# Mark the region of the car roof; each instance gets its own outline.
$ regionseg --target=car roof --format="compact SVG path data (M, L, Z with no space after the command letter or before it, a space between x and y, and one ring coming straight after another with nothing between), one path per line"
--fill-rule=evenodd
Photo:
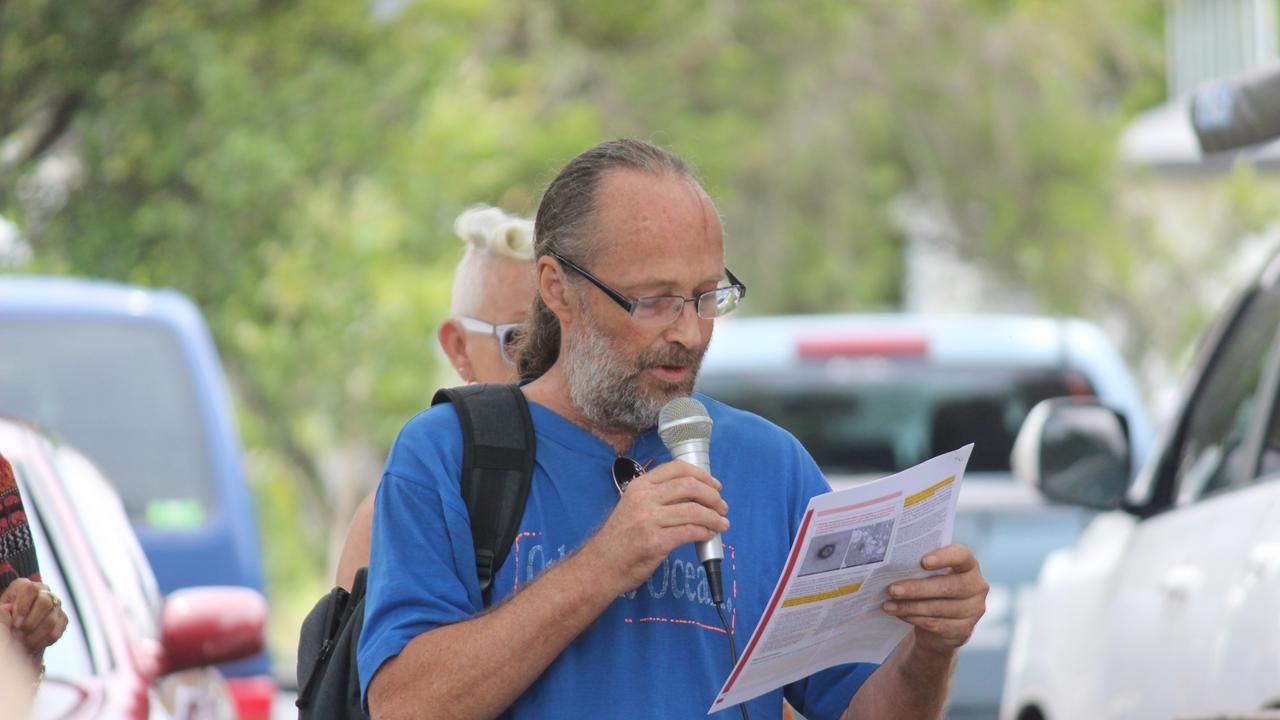
M173 289L155 289L105 280L80 277L7 274L0 277L0 315L27 315L87 317L116 316L121 317L166 319L185 328L201 326L200 316L194 305L187 297Z
M837 344L842 341L855 342L864 354L920 354L936 365L983 365L998 362L1005 365L1054 366L1069 364L1069 348L1105 339L1093 324L1076 318L1008 315L938 315L877 313L873 314L790 315L765 317L727 318L717 324L706 362L708 369L791 367L800 360L805 348L831 341Z
M44 429L29 421L11 416L0 414L0 448L22 448L38 444L43 438L56 443L52 435ZM14 451L5 452L7 456Z

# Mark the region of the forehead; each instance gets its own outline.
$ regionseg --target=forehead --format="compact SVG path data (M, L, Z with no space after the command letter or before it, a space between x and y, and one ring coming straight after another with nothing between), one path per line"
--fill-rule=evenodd
M699 186L689 178L670 174L656 175L625 170L606 173L598 190L595 235L600 247L593 262L599 270L620 281L696 284L711 276L714 280L723 269L723 237L721 225L713 204Z

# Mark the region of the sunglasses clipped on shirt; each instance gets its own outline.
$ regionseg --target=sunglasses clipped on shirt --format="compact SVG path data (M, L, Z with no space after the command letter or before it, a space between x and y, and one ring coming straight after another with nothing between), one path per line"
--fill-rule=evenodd
M612 478L620 497L634 479L645 473L655 458L650 458L643 465L630 457L620 456L614 460L612 468Z
M467 316L457 316L456 320L469 332L492 335L499 341L501 359L509 366L515 367L514 349L519 337L519 331L523 329L525 323L494 324L475 318Z

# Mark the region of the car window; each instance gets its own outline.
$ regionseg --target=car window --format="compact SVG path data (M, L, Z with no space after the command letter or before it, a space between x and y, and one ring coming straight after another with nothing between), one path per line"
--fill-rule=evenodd
M1247 485L1251 481L1252 458L1247 457L1244 441L1256 413L1259 383L1280 323L1280 293L1258 293L1247 299L1232 326L1220 341L1219 349L1198 388L1186 415L1174 470L1174 486L1179 505L1192 502L1207 495Z
M1009 457L1016 434L1030 409L1042 399L1067 395L1093 394L1092 388L1080 374L1059 368L992 367L940 367L918 359L875 358L835 358L807 363L785 372L708 373L700 380L699 390L716 399L767 418L795 435L826 473L887 473L902 470L938 454L975 442L968 470L1009 474Z
M46 529L46 514L30 487L34 479L26 465L18 458L10 458L16 475L23 486L23 499L41 573L41 579L53 593L63 600L63 607L69 620L62 638L45 650L44 660L49 678L74 680L86 678L94 674L88 638L81 619L80 596L69 590L68 573L64 571L62 552L67 552L62 543L50 542L50 532L56 533L56 525Z
M208 451L202 429L200 408L179 342L170 330L153 323L134 320L9 319L0 319L0 389L0 412L26 418L53 431L100 463L117 482L131 520L161 527L188 528L200 525L213 512L214 494Z
M1264 439L1264 443L1259 461L1257 478L1272 478L1280 474L1280 397L1273 402L1272 416L1269 420L1268 429Z
M117 494L95 465L81 454L67 447L59 447L54 457L62 481L94 555L113 594L117 598L137 633L145 638L160 639L159 621L162 602L153 573L129 523Z

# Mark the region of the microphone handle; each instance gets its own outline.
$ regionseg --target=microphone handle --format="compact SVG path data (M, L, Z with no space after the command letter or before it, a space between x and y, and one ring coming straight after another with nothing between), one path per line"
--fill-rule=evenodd
M682 461L708 471L710 467L710 461L708 443L686 443L676 448L677 452L673 459ZM704 564L712 560L722 560L724 556L721 537L718 533L709 541L695 543L699 561ZM704 447L696 447L700 444Z

